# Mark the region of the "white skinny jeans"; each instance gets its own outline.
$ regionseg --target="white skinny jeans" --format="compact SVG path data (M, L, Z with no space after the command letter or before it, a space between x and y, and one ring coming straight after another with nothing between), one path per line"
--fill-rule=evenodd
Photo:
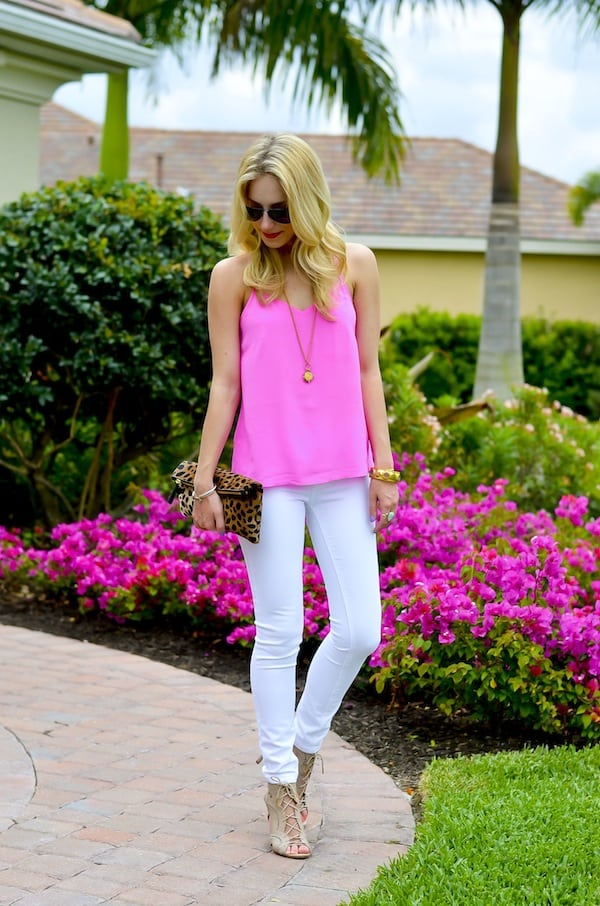
M358 478L308 486L268 488L264 492L260 543L256 544L240 539L253 594L256 635L251 661L251 684L258 726L260 748L263 758L263 774L269 783L295 783L298 769L293 745L308 753L317 753L346 692L366 658L380 643L381 609L376 540L368 509L368 478ZM320 644L308 670L304 691L296 708L296 664L303 631L303 583L302 568L306 524L324 579L330 614L330 632Z

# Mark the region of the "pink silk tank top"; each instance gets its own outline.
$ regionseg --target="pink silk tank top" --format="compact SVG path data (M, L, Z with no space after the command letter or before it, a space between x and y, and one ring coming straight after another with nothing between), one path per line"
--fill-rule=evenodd
M259 480L265 487L315 484L353 477L366 476L372 463L361 390L359 356L356 335L356 314L349 288L342 279L332 295L331 322L317 312L310 361L314 379L310 384L303 380L305 365L287 302L281 299L263 305L252 290L240 318L241 367L241 404L234 436L232 470ZM308 354L315 310L313 305L304 311L293 309L302 347Z

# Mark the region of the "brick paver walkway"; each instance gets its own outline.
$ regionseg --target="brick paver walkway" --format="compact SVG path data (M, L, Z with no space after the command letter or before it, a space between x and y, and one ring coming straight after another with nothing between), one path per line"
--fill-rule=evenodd
M412 841L414 826L408 799L387 776L336 735L330 734L323 750L325 773L316 772L311 784L309 836L315 853L307 862L284 859L269 852L263 782L255 760L258 749L250 694L192 673L118 651L14 627L0 626L0 906L91 906L95 904L170 906L247 906L272 903L281 906L337 906L349 893L369 884L380 864L405 851Z

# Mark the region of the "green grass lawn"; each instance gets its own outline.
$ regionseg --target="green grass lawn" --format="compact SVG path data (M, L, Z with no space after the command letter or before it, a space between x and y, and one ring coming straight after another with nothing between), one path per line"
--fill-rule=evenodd
M352 906L600 906L600 746L576 750L572 747L540 748L516 752L433 761L425 771L421 787L424 798L423 821L418 825L415 842L407 855L381 867L372 886L343 902Z

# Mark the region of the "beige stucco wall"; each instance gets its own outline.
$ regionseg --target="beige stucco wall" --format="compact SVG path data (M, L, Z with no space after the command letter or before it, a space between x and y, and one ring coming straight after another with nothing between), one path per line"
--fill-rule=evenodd
M543 315L552 320L584 320L600 324L600 256L586 256L567 258L554 258L538 255L525 256L522 268L522 306L524 314L538 316Z
M382 322L387 325L397 313L413 311L420 306L452 313L481 314L483 295L484 253L466 252L433 252L385 250L375 250L380 270L382 293ZM522 279L521 308L523 316L544 316L553 320L564 319L580 319L600 324L600 256L569 257L525 254L522 259Z

